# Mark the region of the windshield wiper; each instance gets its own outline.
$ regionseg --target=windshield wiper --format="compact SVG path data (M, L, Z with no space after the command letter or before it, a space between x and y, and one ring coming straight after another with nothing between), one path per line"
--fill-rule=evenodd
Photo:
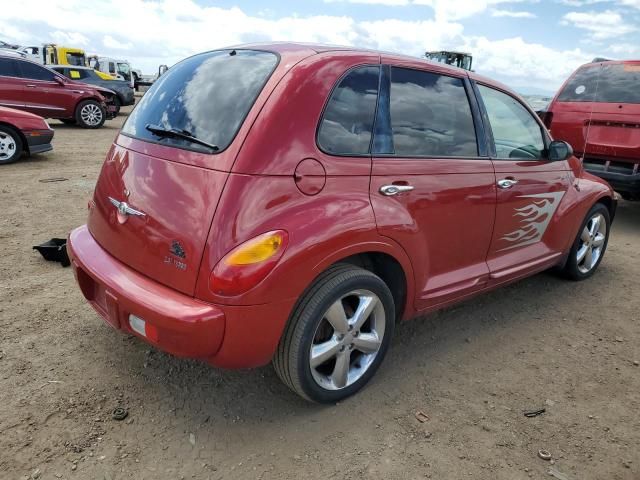
M186 130L179 130L174 128L168 129L158 125L148 124L145 127L147 130L156 135L162 137L171 137L183 139L209 148L214 151L219 151L220 149L217 145L209 143L196 137Z

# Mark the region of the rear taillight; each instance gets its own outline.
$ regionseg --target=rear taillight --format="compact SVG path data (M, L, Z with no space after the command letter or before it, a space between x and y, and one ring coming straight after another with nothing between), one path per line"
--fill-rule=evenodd
M257 285L269 274L281 258L288 244L288 235L286 231L276 230L261 235L241 244L222 258L214 268L210 275L209 284L211 291L217 295L228 296L235 296L245 292Z

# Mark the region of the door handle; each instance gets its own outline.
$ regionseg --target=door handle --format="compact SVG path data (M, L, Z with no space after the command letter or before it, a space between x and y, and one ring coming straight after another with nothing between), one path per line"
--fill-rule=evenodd
M391 196L406 192L412 191L415 187L408 185L395 185L384 185L380 187L379 192L383 195L387 196Z
M26 87L31 88L36 88L36 85L34 84L27 84Z
M507 189L512 187L519 182L518 181L518 180L507 178L503 179L502 179L497 182L498 187L502 189Z

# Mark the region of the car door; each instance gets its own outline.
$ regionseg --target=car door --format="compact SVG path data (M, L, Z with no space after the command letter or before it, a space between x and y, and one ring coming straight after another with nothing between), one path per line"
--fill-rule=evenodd
M18 70L17 61L13 59L4 57L0 57L0 106L24 109L24 81L20 76Z
M55 80L56 74L49 69L28 61L19 61L19 67L21 76L24 80L25 109L31 112L45 117L56 118L65 118L73 116L74 102L74 95L72 91L66 88L64 84L59 83Z
M415 308L421 310L437 306L479 290L487 283L489 271L485 258L490 245L495 213L496 189L493 165L487 154L484 130L470 85L464 73L452 74L450 69L429 66L429 70L424 69L424 64L409 62L405 64L396 61L383 69L375 135L372 150L372 170L370 196L379 232L397 241L412 259L416 286Z
M558 225L561 221L560 206L573 181L573 173L567 161L550 161L547 157L548 136L537 116L518 99L507 92L477 83L478 99L486 114L487 128L493 141L492 156L497 182L497 198L495 227L487 261L491 274L492 282L498 283L527 275L557 263L566 244L566 236L563 227Z

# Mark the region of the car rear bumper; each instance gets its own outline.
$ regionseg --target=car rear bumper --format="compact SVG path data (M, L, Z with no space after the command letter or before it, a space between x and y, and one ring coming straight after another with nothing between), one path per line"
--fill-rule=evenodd
M607 172L585 168L588 172L601 178L607 181L615 191L636 195L640 195L640 173L630 175L610 172Z
M107 253L92 237L86 225L71 231L67 245L68 252L76 279L84 296L110 327L139 336L148 342L169 353L180 356L206 359L213 356L218 351L223 339L225 324L225 314L217 307L194 299L162 285L132 270ZM130 323L130 314L140 318L154 326L157 331L157 339L152 339L135 332Z
M35 154L49 151L53 148L51 144L54 134L54 130L50 129L44 130L37 130L23 131L24 136L25 136L29 154Z
M228 368L249 368L263 365L271 361L295 299L257 305L215 305L198 300L159 283L133 270L112 256L99 245L85 225L70 232L67 248L76 279L85 298L109 326L127 333L134 334L160 349L177 356L202 359L213 365ZM150 338L135 331L131 324L131 315L138 317L154 327L158 338Z

